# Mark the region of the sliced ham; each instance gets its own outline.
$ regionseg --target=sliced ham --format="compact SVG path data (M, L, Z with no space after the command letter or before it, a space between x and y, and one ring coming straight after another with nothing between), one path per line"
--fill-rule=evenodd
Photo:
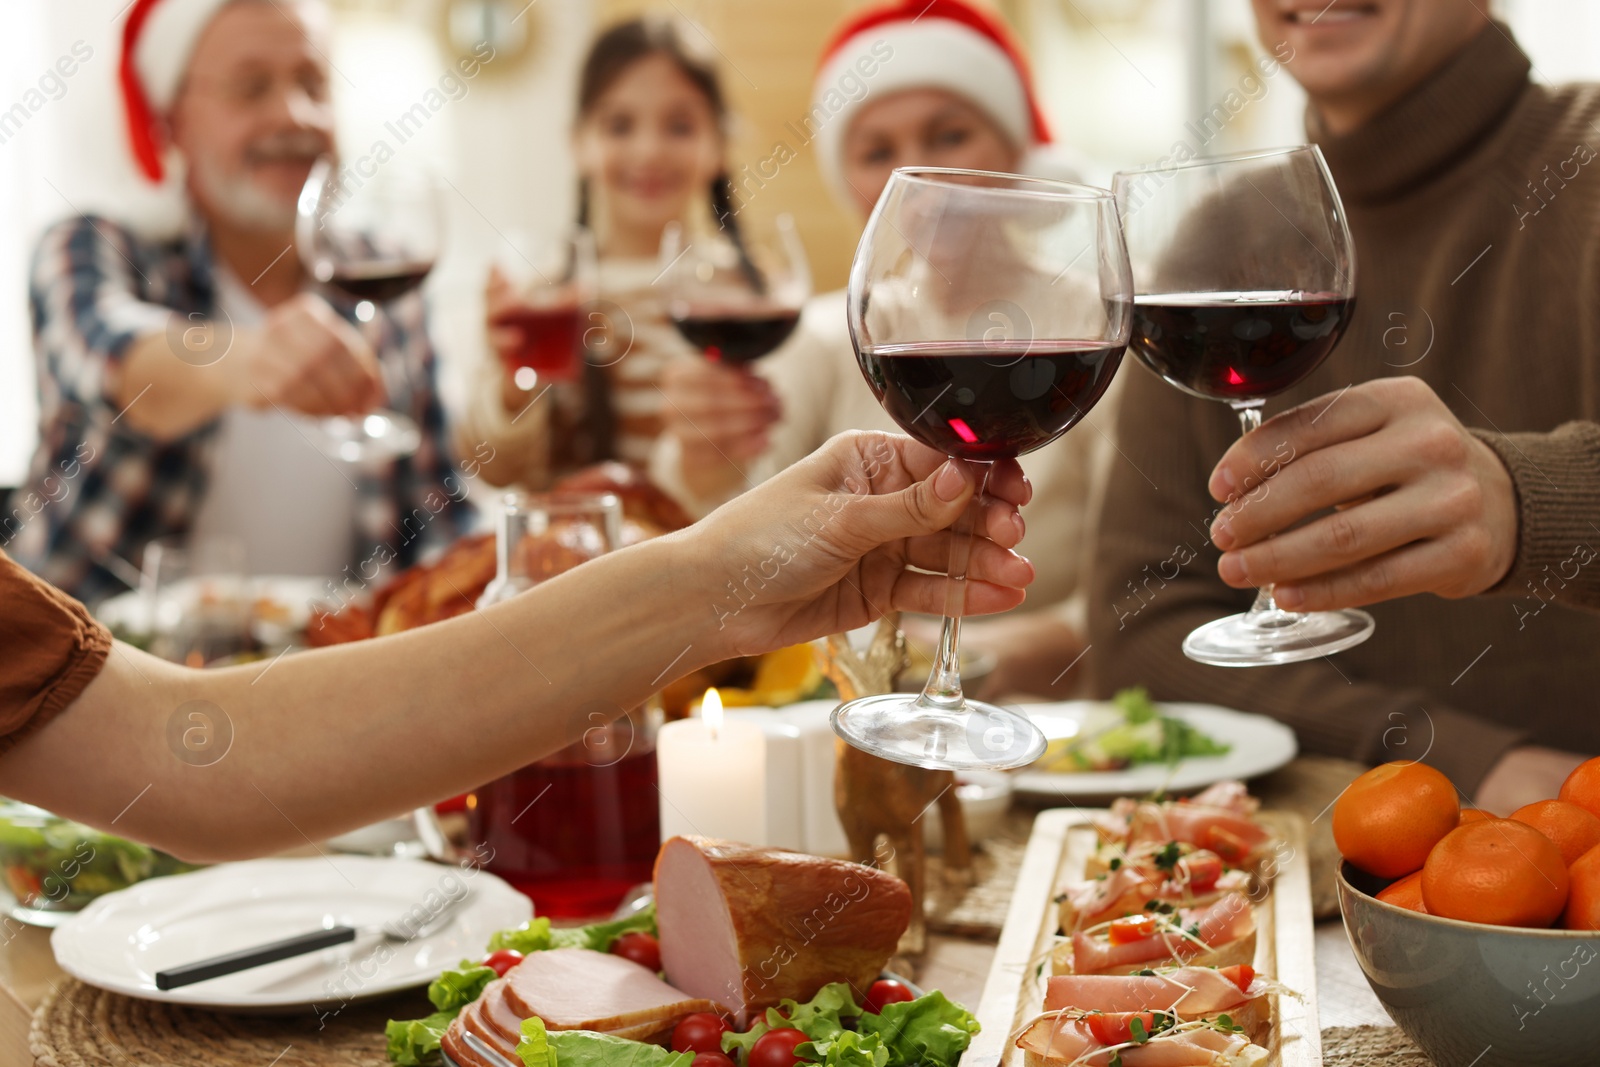
M1229 893L1209 906L1179 911L1176 924L1187 931L1191 926L1199 927L1194 939L1170 930L1159 930L1150 936L1120 944L1112 944L1102 931L1097 935L1081 930L1072 937L1072 972L1076 974L1097 974L1169 961L1197 960L1209 964L1249 962L1253 952L1254 916L1248 899L1240 893ZM1231 946L1249 937L1249 953L1242 959L1232 959L1222 953L1224 946Z
M1129 846L1146 841L1160 843L1179 841L1215 851L1232 865L1243 866L1254 862L1272 835L1253 819L1260 802L1250 796L1242 783L1230 781L1213 784L1190 800L1158 802L1118 798L1107 812L1092 819L1104 842Z
M464 1030L475 1035L492 1048L504 1055L510 1056L515 1063L515 1049L520 1039L520 1032L514 1037L508 1037L484 1017L484 1000L480 999L464 1007L458 1017Z
M1129 843L1181 841L1214 851L1230 864L1238 865L1246 862L1255 851L1270 840L1270 833L1249 817L1231 809L1181 803L1177 804L1141 804L1129 823Z
M459 1014L451 1023L441 1038L441 1047L445 1054L459 1067L504 1067L491 1062L466 1043L462 1018Z
M1239 1034L1225 1034L1213 1029L1196 1029L1181 1032L1160 1034L1141 1045L1122 1047L1117 1052L1124 1067L1259 1067L1266 1062L1267 1052ZM1070 1014L1052 1015L1046 1014L1030 1024L1017 1039L1016 1045L1023 1050L1029 1066L1052 1067L1065 1064L1076 1064L1080 1067L1107 1067L1113 1055L1109 1048L1096 1039L1083 1019Z
M506 999L506 980L502 978L491 982L486 986L478 1002L482 1007L483 1020L505 1038L514 1042L520 1041L520 1027L523 1017L510 1007Z
M1143 912L1152 899L1183 908L1191 908L1211 903L1227 892L1248 890L1250 878L1247 873L1238 870L1216 873L1220 858L1206 849L1192 851L1179 860L1174 871L1156 868L1149 855L1131 857L1106 874L1064 888L1059 897L1061 931L1067 934L1119 917ZM1192 877L1193 872L1204 869L1204 877Z
M1185 1019L1228 1011L1261 994L1266 984L1258 978L1251 985L1255 992L1243 992L1233 979L1215 968L1185 967L1156 975L1077 975L1053 976L1048 979L1044 1005L1046 1010L1073 1009L1108 1012L1129 1012L1151 1010L1168 1010Z
M725 1005L741 1029L757 1013L787 997L805 1002L827 983L844 981L863 996L896 948L910 920L910 894L904 882L881 871L852 862L696 837L675 837L663 844L655 866L655 892L663 967L670 981L686 993Z
M711 1000L693 997L660 980L652 971L619 956L578 947L532 952L505 975L504 995L506 1007L523 1019L537 1015L549 1030L592 1030L627 1037L648 1036L669 1029L689 1013L719 1010Z

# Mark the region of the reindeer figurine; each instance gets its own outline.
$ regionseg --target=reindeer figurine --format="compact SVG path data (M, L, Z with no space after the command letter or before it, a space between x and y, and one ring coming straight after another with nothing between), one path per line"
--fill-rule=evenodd
M972 858L961 805L955 793L953 772L905 765L863 752L840 739L836 741L835 805L849 844L852 860L871 865L879 859L878 842L886 838L895 873L908 885L912 899L911 923L899 946L902 953L919 954L926 948L925 910L926 870L922 815L937 802L943 830L945 880L958 884L971 884ZM825 655L819 651L823 673L834 682L843 701L890 691L907 659L897 612L881 619L865 654L855 652L845 634L828 636Z

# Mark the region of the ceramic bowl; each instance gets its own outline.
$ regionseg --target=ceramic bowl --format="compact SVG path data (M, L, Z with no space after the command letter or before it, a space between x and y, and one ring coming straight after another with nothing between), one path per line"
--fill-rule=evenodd
M1600 1040L1592 1026L1600 1019L1600 934L1490 926L1422 914L1379 901L1373 895L1389 883L1341 863L1338 878L1338 895L1345 928L1356 957L1373 991L1403 1032L1437 1064L1452 1067L1559 1067L1600 1063Z

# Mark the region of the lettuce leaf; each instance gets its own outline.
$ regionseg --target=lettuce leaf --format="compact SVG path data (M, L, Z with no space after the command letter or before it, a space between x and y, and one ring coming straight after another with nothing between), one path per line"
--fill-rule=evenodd
M817 1063L827 1067L886 1067L889 1060L889 1051L884 1045L881 1037L877 1034L863 1035L854 1031L842 1030L839 1034L830 1039L805 1043L797 1047L795 1051L803 1060Z
M889 1063L894 1067L917 1063L925 1067L954 1067L979 1027L976 1018L962 1007L951 1002L940 991L933 991L913 1000L885 1005L882 1014L863 1014L857 1023L862 1035L879 1035L889 1052Z
M828 1041L846 1030L843 1019L862 1015L862 1010L855 1002L847 983L832 983L822 988L809 1001L802 1003L785 997L776 1008L771 1008L744 1033L724 1033L722 1040L723 1051L735 1057L745 1063L754 1044L771 1029L788 1028L799 1029L814 1042Z
M525 1067L690 1067L695 1054L686 1052L672 1052L659 1046L588 1031L564 1031L548 1032L541 1019L534 1017L523 1021L521 1028L522 1037L515 1050Z
M607 953L616 939L626 932L640 931L658 936L655 907L653 903L641 911L622 919L574 928L557 929L550 932L551 944L545 947L579 947Z
M387 1051L391 1061L401 1067L428 1067L441 1062L440 1042L444 1032L459 1010L440 1011L420 1020L389 1020L386 1026Z
M464 1006L473 1002L480 996L485 986L497 977L493 969L463 959L456 969L446 970L428 986L427 994L430 1000L439 1012L449 1012L452 1016Z
M512 929L498 931L492 935L487 948L487 953L507 949L516 950L524 955L552 947L551 922L548 917L539 917Z

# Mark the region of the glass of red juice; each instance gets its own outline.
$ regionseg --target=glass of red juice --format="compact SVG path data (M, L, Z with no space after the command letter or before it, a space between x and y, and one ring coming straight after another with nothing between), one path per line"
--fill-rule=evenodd
M586 317L596 296L596 268L593 236L586 228L539 240L513 241L515 255L491 281L488 303L488 323L491 343L516 385L528 392L551 382L569 382L578 379L583 350Z

